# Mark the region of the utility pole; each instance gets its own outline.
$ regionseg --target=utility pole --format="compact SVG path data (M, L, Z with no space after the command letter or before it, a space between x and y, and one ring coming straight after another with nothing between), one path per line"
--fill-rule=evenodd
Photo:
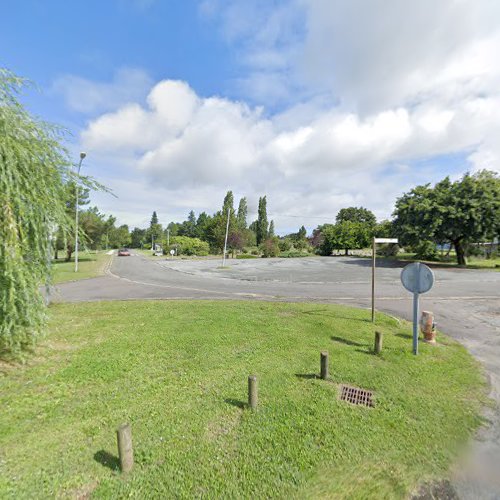
M76 186L75 190L76 194L76 208L75 213L76 211L75 220L75 272L78 272L78 235L79 213L79 185L80 171L82 164L83 160L86 156L86 152L80 152L80 160L78 165Z
M226 252L227 245L228 233L230 218L230 207L228 207L227 223L226 230L224 247L223 256L223 261L222 266L223 268L225 264Z

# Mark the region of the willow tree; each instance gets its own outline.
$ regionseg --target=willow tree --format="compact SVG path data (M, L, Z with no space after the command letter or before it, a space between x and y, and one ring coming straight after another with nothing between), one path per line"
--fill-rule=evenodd
M72 176L67 152L61 144L61 131L29 114L20 103L18 97L26 81L0 68L0 353L18 356L23 350L32 346L43 332L46 319L46 307L39 287L50 278L50 237L58 226L67 227L67 216L65 212L65 183Z

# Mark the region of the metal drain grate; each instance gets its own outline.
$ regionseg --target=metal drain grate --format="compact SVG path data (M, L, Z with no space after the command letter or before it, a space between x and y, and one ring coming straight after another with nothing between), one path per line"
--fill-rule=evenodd
M366 390L344 385L341 385L341 394L340 399L356 405L361 405L369 407L374 407L374 403L372 398L373 394L371 391Z

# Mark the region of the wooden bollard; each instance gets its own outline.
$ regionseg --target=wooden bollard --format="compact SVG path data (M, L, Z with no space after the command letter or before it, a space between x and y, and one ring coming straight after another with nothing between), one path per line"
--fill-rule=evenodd
M382 332L376 331L375 333L375 337L374 350L375 354L380 354L382 350L383 338L383 336Z
M132 437L131 430L131 426L128 424L122 424L117 430L117 437L118 449L120 464L121 471L124 473L130 472L132 470L134 462L133 455Z
M251 409L256 409L258 402L258 396L257 377L254 375L250 375L248 378L248 404Z
M321 352L320 359L320 378L324 380L328 378L328 352L324 351L325 352Z

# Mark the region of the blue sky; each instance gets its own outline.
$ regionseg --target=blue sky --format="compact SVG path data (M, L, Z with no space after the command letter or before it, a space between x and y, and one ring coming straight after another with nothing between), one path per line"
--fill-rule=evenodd
M118 198L96 193L92 199L103 211L117 215L120 222L144 226L155 209L163 222L184 219L189 210L213 212L219 208L226 189L248 198L251 210L255 210L259 196L266 194L279 233L295 230L303 221L290 215L302 215L308 230L334 216L343 206L362 205L373 210L380 219L390 215L396 197L417 183L434 182L447 175L455 176L482 168L499 169L499 95L500 73L496 60L500 47L500 4L487 0L455 2L451 0L411 2L404 0L291 0L283 1L243 0L116 0L100 1L20 0L3 6L0 34L0 65L36 82L41 92L28 92L23 99L31 111L70 130L68 145L75 158L82 149L88 153L83 170L111 187Z

